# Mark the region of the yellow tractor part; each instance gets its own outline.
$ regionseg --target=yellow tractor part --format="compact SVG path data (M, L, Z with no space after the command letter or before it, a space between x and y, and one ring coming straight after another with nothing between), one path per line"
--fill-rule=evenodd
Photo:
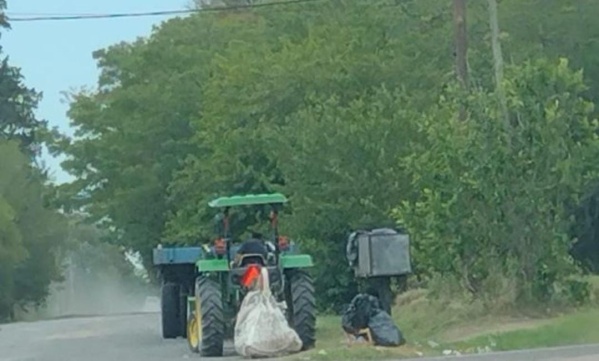
M202 323L201 304L198 293L195 294L194 301L195 306L190 314L187 321L187 335L188 345L191 351L195 353L199 353L200 352L202 336Z

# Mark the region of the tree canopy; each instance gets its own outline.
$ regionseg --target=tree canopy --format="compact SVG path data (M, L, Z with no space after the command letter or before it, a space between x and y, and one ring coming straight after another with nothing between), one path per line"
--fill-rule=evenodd
M64 216L49 208L45 199L48 195L48 190L44 184L42 175L38 169L32 166L27 156L21 152L17 142L0 140L0 213L0 233L2 241L0 249L0 319L9 318L14 306L41 303L48 294L50 282L61 280L61 267L59 253L64 240L67 235L67 228Z
M571 297L578 285L569 278L582 270L567 253L574 242L597 248L598 241L581 230L583 200L597 179L595 104L598 100L596 77L597 63L592 56L599 27L593 19L599 7L594 1L504 0L499 5L500 38L508 65L502 83L509 111L503 115L495 89L488 12L485 2L472 2L468 8L470 90L458 88L455 78L451 3L434 0L324 1L201 13L164 22L145 39L115 45L94 54L101 72L96 89L72 94L69 116L77 131L74 138L57 138L52 151L69 156L63 167L77 179L58 190L65 207L82 210L111 231L111 241L141 253L149 267L151 250L159 243L195 244L211 240L211 211L206 202L219 195L279 191L291 196L283 228L317 259L317 286L323 308L347 300L355 286L344 259L344 241L352 229L401 223L413 236L416 271L420 277L451 276L466 290L478 297L508 287L515 301L546 301L559 296ZM238 215L238 230L259 220L253 213ZM468 112L465 122L456 117L462 108Z
M48 294L51 282L61 280L61 272L59 251L67 232L64 216L51 207L49 200L52 195L44 170L35 164L46 129L46 122L38 119L34 113L41 96L38 92L26 86L19 68L10 65L8 57L3 55L0 48L0 127L0 321L11 318L14 307L41 303ZM5 6L5 2L0 2L0 13ZM1 16L0 25L7 27Z
M47 297L52 283L62 280L62 258L69 229L66 216L53 206L54 193L45 172L37 163L40 150L48 131L46 122L37 118L35 111L42 95L34 89L27 87L20 69L12 65L0 46L0 322L11 320L16 307L22 307L42 304ZM9 27L3 12L6 6L6 1L0 1L0 28L5 29Z

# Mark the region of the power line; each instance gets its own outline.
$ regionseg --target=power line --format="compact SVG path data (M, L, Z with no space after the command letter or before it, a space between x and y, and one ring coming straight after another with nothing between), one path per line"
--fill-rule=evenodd
M275 6L287 5L318 2L323 0L288 0L286 1L280 1L250 5L239 5L197 9L175 10L170 10L147 12L110 13L100 14L81 14L59 15L24 16L15 16L17 17L7 16L6 19L10 22L56 21L75 20L105 19L116 18L149 17L152 16L158 16L179 15L195 13L215 12L228 11L253 8L261 8Z
M22 22L45 21L81 20L99 19L118 18L144 17L157 16L178 15L199 12L199 10L171 10L169 11L141 12L139 13L121 13L101 14L61 15L55 16L47 15L27 17L17 17L7 16L7 20L10 22Z
M15 12L10 12L10 11L7 13L11 14L16 17L23 17L44 16L61 16L88 15L92 15L95 13L80 13L58 12L59 13L51 12L19 12L21 11Z

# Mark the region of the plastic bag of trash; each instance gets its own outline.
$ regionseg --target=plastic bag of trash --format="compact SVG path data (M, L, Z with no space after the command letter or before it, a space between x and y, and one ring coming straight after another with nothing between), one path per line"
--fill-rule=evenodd
M400 346L406 343L401 332L394 322L390 315L386 312L382 310L378 310L375 314L370 317L368 325L375 345L391 347L394 346Z
M369 322L371 315L374 315L380 308L379 300L375 297L367 294L357 294L352 300L342 317L342 326L346 333L355 334L360 330L368 327Z
M379 300L375 297L367 294L358 294L352 300L349 306L342 316L342 327L346 333L356 335L363 329L369 328L373 340L371 340L375 345L382 346L399 346L406 343L401 332L394 322L391 316L381 308Z
M258 290L250 291L245 297L240 308L235 325L235 334L234 343L237 353L245 357L276 357L301 350L302 342L298 335L289 325L271 292L268 277L268 272L266 268L262 268Z

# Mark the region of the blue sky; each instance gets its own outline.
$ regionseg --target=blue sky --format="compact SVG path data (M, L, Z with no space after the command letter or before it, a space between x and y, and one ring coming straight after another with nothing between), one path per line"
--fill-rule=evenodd
M51 126L58 126L61 131L71 134L66 113L68 106L63 100L62 92L86 86L95 86L99 74L92 56L93 51L121 41L130 41L150 34L153 26L168 18L163 16L150 17L36 22L15 22L11 24L12 30L3 33L0 42L4 53L9 56L11 65L21 68L27 86L42 92L44 97L37 112L39 118L47 119ZM7 16L19 17L42 14L121 13L184 9L190 2L185 0L17 0L8 0ZM60 160L44 155L44 161L51 167L54 180L60 183L70 180L70 176L60 169Z

